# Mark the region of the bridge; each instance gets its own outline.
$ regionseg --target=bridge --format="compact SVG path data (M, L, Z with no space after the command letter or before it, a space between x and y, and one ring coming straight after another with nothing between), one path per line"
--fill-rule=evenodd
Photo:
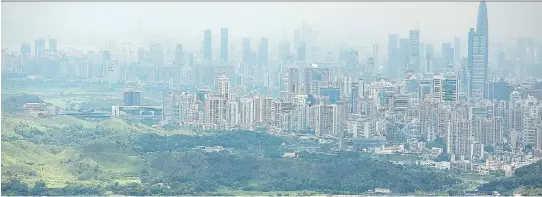
M128 116L132 116L149 117L161 116L163 111L162 106L113 106L112 109L111 117L119 118Z

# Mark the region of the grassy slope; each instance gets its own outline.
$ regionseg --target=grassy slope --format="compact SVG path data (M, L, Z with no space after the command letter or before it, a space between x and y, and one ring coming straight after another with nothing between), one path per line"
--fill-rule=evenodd
M3 181L10 177L19 178L31 184L39 180L45 180L50 187L64 187L66 182L76 181L76 177L69 173L63 164L61 164L60 159L55 155L43 150L43 149L36 145L25 141L19 140L21 141L9 142L2 142L2 179Z
M83 164L93 166L98 165L101 170L98 176L100 181L109 182L116 181L120 183L139 182L139 164L142 160L137 156L111 150L104 152L87 152L83 148L69 147L53 147L60 150L55 154L48 145L37 145L27 141L20 140L9 142L3 140L1 149L2 159L2 182L9 180L9 178L18 178L30 184L43 179L49 187L63 187L68 182L93 183L89 181L77 180L80 174L76 173L70 172L70 165ZM16 137L19 139L25 139L13 131L17 124L22 123L26 124L43 131L52 126L61 127L74 124L92 128L98 125L108 128L138 132L147 132L156 133L161 135L182 134L196 134L192 132L181 130L169 131L159 128L154 128L140 124L129 123L125 121L117 119L110 119L97 123L88 122L71 117L65 116L46 118L25 117L19 115L7 114L2 120L2 137Z
M24 112L3 112L1 128L2 138L13 137L20 140L8 142L3 140L1 145L2 163L2 183L10 178L18 178L32 185L35 181L42 180L46 181L48 187L63 187L68 182L92 183L92 182L78 180L79 174L70 171L70 165L96 165L100 167L99 180L109 182L116 181L120 183L139 182L139 172L138 165L141 161L139 157L132 155L113 151L101 152L86 152L83 148L71 147L52 147L48 145L38 145L24 140L24 138L13 131L18 124L23 123L42 131L46 131L50 127L62 127L75 124L90 128L101 126L108 128L137 132L149 132L161 135L181 134L190 135L197 133L183 130L176 130L170 131L158 128L154 128L140 124L129 123L125 121L116 119L109 119L98 123L90 122L67 116L60 116L48 118L38 118L29 116ZM2 84L3 88L2 97L13 95L28 94L41 96L42 100L64 108L67 100L77 100L79 96L69 94L86 94L93 93L104 96L113 94L103 92L95 87L58 87L36 84L31 86L27 84L20 84L14 81L11 85ZM52 92L63 92L67 95L62 98L47 96Z

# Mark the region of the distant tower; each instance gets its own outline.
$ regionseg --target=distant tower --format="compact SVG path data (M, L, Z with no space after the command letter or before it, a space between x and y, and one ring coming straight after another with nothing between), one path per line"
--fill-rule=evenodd
M299 72L298 68L289 68L288 73L287 82L287 86L288 92L293 93L298 93L299 91L300 86L299 81Z
M467 72L469 73L469 77L470 89L468 93L469 97L484 98L488 96L487 90L488 62L488 24L487 9L485 1L482 1L479 6L478 18L477 23L477 31L475 32L474 28L471 28L468 35L468 65Z
M21 44L21 48L20 51L23 56L30 56L31 52L32 48L31 50L31 45L25 42L26 43Z
M442 56L444 63L444 67L447 69L453 68L454 60L454 52L452 46L451 48L451 43L442 43Z
M267 66L268 60L268 38L262 38L260 44L258 54L258 65L261 66Z
M425 74L426 73L431 73L432 71L431 64L432 56L431 54L427 54L425 58L426 62Z
M102 54L102 60L103 62L107 62L111 61L111 52L106 50L107 51L103 51Z
M306 47L304 42L301 42L299 46L297 46L297 61L302 62L304 62L306 59Z
M410 51L411 56L410 59L410 65L412 66L411 70L414 70L418 72L420 71L420 53L419 55L420 32L419 28L414 29L416 30L410 30L410 33L409 38L411 46Z
M182 44L178 44L176 45L175 54L175 65L179 66L183 65L184 61L184 55L183 46Z
M482 62L483 70L483 82L484 80L483 94L484 98L488 98L486 97L488 96L487 91L488 63L488 51L489 47L488 45L489 41L488 32L488 16L486 2L482 1L479 6L478 16L477 21L477 27L476 32L477 32L481 48L480 51L481 55L483 55L483 64Z
M220 55L221 53L221 59L223 62L227 62L228 60L228 28L222 28L221 31L221 50Z
M243 58L242 57L243 61L244 64L248 64L251 63L251 52L250 39L248 38L243 38L242 42Z
M43 57L45 54L45 40L41 38L40 38L35 41L35 56L39 57Z
M204 60L208 61L212 60L212 53L211 36L211 31L210 29L206 29L204 32L203 50L203 52Z
M454 64L456 65L460 65L461 63L461 42L459 37L455 37L454 40Z
M397 77L402 76L402 75L406 70L410 70L412 68L408 66L411 65L411 52L410 54L411 48L411 41L408 39L401 38L399 42L399 63L400 67L397 68L398 73Z
M286 38L284 38L284 40L280 43L279 50L279 60L283 63L289 61L290 55L290 45Z
M375 60L375 64L377 67L381 65L378 64L380 63L379 58L379 48L378 44L373 44L372 58Z
M399 64L399 36L396 34L389 34L388 37L388 61L386 71L387 76L395 77L399 76L398 68Z
M49 50L55 52L57 51L57 40L53 38L50 38L49 41Z

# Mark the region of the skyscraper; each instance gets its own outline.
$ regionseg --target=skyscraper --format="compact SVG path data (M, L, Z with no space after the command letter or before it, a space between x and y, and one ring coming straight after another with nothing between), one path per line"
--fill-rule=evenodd
M410 30L410 34L409 38L411 46L410 51L411 55L410 60L410 66L413 68L409 68L409 70L420 71L420 58L419 49L420 37L420 33L419 29L414 29L416 30Z
M331 105L320 105L314 106L316 118L315 133L318 136L338 136L342 134L343 128L343 111L341 107L335 104Z
M469 75L469 83L470 85L468 93L469 97L484 98L488 96L487 87L488 65L488 26L487 9L485 1L482 1L479 6L478 16L477 23L477 29L475 32L473 27L471 28L468 35L468 60L467 71Z
M461 65L461 61L460 63L461 57L461 44L460 39L459 37L455 37L454 40L454 64L457 65Z
M297 48L301 43L301 29L296 29L294 32L294 48Z
M292 93L296 93L299 92L300 85L299 84L299 72L298 68L289 68L288 72L287 83L288 84L287 86L288 92Z
M221 31L221 53L220 51L221 56L221 60L225 62L227 62L228 58L228 28L222 28Z
M350 108L349 112L354 114L358 114L357 108L359 95L358 83L357 82L353 82L351 87L350 102Z
M211 31L210 29L206 29L204 32L203 51L204 60L210 61L211 59L212 61L212 53L211 36Z
M378 44L373 44L373 47L372 56L375 61L375 66L378 67L380 66L380 60L379 53Z
M310 67L312 68L305 68L304 82L305 90L305 94L314 96L320 94L320 81L322 77L318 70L318 68Z
M52 38L50 38L49 41L49 50L52 51L56 52L57 50L57 40Z
M260 44L258 52L258 65L261 66L267 66L268 60L268 38L262 38Z
M184 61L183 46L182 44L178 44L176 45L175 54L175 62L174 64L178 66L183 65Z
M205 108L204 117L205 115L204 123L214 129L226 129L227 111L227 101L225 98L216 96L212 96L205 101L205 105L204 110Z
M387 75L389 76L396 77L400 75L397 72L399 68L398 69L399 61L399 46L398 48L399 36L396 34L389 34L388 37L388 62L386 70Z
M152 66L162 66L164 63L164 52L162 43L154 42L150 44L150 58Z
M405 39L401 38L399 44L399 65L401 66L397 67L397 69L400 74L404 73L406 69L411 69L409 67L411 55L410 50L411 52L411 44L409 40L410 39Z
M21 43L21 51L20 51L23 56L29 56L31 53L31 45L27 43L23 43L22 45Z
M248 64L251 63L251 55L250 39L248 38L243 38L242 44L243 56L243 62L244 64Z
M484 79L483 56L480 52L480 42L478 34L474 30L474 28L471 28L468 35L468 62L467 71L469 87L468 96L471 97L479 97L483 95Z
M41 38L35 41L35 56L40 57L44 56L45 54L45 40Z
M102 54L102 61L105 62L109 62L111 59L111 52L109 51L103 51Z
M464 104L460 103L453 106L451 113L449 124L447 131L446 143L447 145L446 149L448 154L455 156L456 160L458 158L467 158L471 151L472 137L472 122L468 120L469 114L468 116L469 108Z
M298 46L297 47L297 61L298 61L302 62L306 60L306 47L304 42L303 42Z
M286 40L285 40L281 42L279 48L279 60L284 63L290 60L290 45L288 41Z
M487 84L487 72L488 68L487 57L487 50L485 50L485 45L486 47L485 40L483 35L473 31L473 28L469 34L469 41L471 46L469 46L470 51L469 53L470 57L469 58L471 77L471 96L479 98L485 98L486 94Z
M454 61L454 50L451 46L451 43L443 43L442 46L442 57L444 64L444 68L442 69L446 69L450 70L452 67L453 69Z
M487 58L488 50L488 19L486 1L481 1L479 7L477 22L477 27L476 32L482 36L483 38L483 46L485 47L483 50L485 57L485 62L487 67L487 62L488 56Z
M489 43L488 34L488 19L486 1L481 1L479 7L476 32L478 35L479 44L478 55L481 55L480 60L483 60L480 63L481 68L480 74L483 74L483 94L484 98L487 97L487 89L488 65L488 41Z
M426 46L425 61L426 59L425 68L425 72L432 72L433 68L432 67L432 61L434 54L434 50L433 45L429 44L427 44Z

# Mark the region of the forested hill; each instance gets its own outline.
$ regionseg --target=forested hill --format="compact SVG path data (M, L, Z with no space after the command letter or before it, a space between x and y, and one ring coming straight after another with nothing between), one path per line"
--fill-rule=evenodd
M537 162L520 168L515 171L513 176L490 182L479 187L478 189L482 191L498 191L504 194L509 194L518 193L523 195L534 196L542 196L542 159Z
M214 134L200 135L161 134L158 129L115 120L109 120L95 124L85 123L70 117L56 117L41 121L29 121L11 116L2 121L2 195L35 196L64 195L128 195L132 196L149 195L258 195L270 192L299 192L306 195L311 193L330 194L362 194L373 188L389 188L394 193L409 193L422 190L427 191L441 190L456 184L459 180L442 172L417 166L395 165L387 161L376 160L360 153L341 153L337 155L323 155L301 152L297 158L281 158L282 153L292 151L285 149L294 139L273 136L262 133L246 131L218 132ZM220 152L207 152L193 147L222 146L228 150Z

